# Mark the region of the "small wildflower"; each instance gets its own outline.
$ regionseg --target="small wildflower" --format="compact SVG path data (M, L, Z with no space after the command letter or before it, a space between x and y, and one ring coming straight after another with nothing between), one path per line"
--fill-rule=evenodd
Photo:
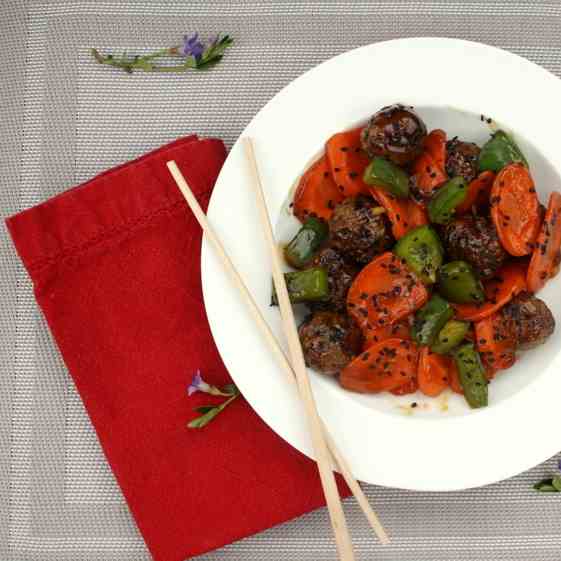
M232 44L233 40L227 35L222 36L218 34L213 36L206 42L200 39L198 32L184 36L182 44L158 50L142 56L136 55L129 56L124 52L120 57L112 54L103 55L95 49L91 50L92 55L99 64L103 64L119 68L130 74L134 71L155 72L183 72L189 70L204 70L218 63L222 58L226 49ZM176 64L158 64L154 61L160 58L173 59L180 61Z
M189 386L187 391L189 396L193 395L194 393L199 392L210 393L211 386L203 380L201 374L200 370L197 370L193 377L193 378Z

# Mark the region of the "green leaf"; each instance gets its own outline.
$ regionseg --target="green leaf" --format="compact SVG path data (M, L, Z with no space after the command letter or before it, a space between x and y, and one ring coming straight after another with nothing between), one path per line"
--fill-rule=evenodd
M222 392L230 396L237 395L240 393L238 389L235 384L225 384L221 389Z
M559 492L557 488L553 486L553 481L550 477L550 479L544 479L538 483L533 486L535 487L533 487L536 491L543 492Z
M556 475L552 480L552 486L559 492L561 492L561 477L560 475Z
M204 414L194 419L188 423L188 427L194 429L199 429L204 427L221 412L222 409L218 407L213 407L208 411Z
M208 413L210 411L216 407L214 406L201 406L196 408L195 407L195 411L199 413L204 414Z

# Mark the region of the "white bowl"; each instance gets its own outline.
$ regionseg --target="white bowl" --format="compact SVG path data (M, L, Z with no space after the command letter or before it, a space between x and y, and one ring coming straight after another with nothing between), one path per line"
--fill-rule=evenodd
M561 154L558 145L560 114L555 105L561 97L561 81L543 69L515 55L486 45L457 40L424 38L396 40L363 47L333 58L301 76L275 96L257 115L242 134L253 136L271 214L281 242L296 229L285 209L291 187L331 134L361 123L381 107L399 101L415 107L429 128L442 128L450 135L481 144L489 137L489 126L480 119L482 114L513 133L528 159L541 201L546 203L549 191L560 188ZM462 398L449 392L436 399L421 396L361 395L342 390L333 380L311 371L312 384L320 412L357 478L375 484L420 490L455 490L483 485L512 476L541 462L561 449L561 408L557 402L561 393L560 328L538 349L521 353L515 367L499 375L490 386L490 407L472 412ZM312 457L312 449L302 408L295 389L277 364L209 245L203 241L202 262L203 291L210 325L223 361L246 399L272 429L302 452ZM241 142L235 143L216 184L207 214L278 338L284 344L278 310L269 306L271 283L270 260L261 230ZM558 323L561 317L561 278L549 282L539 295L550 307ZM419 405L413 410L409 406L414 400Z

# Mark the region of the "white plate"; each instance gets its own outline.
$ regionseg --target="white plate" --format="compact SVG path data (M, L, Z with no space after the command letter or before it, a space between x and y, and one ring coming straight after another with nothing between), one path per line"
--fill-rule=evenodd
M542 203L547 200L547 192L560 188L561 154L559 146L561 81L543 69L511 53L480 44L457 40L425 38L390 41L363 47L333 58L303 75L280 92L257 115L243 133L254 138L271 216L281 237L288 235L284 203L293 184L330 135L360 123L381 107L398 101L415 106L430 128L444 128L448 134L482 143L490 133L480 114L491 116L499 125L513 132L529 159ZM360 481L417 490L452 490L480 486L512 476L547 459L561 449L561 409L560 326L548 342L537 350L521 353L518 363L490 385L490 405L486 410L470 411L461 398L450 394L434 400L420 396L358 395L342 390L332 381L312 371L311 377L320 413ZM274 431L306 455L313 455L302 408L295 390L280 370L209 245L203 242L202 269L204 297L211 328L226 367L253 408ZM269 307L271 283L270 261L263 238L241 144L235 143L218 179L207 214L279 339L283 340L277 309ZM549 283L540 296L549 304L559 325L561 316L561 278ZM414 411L406 406L414 400L420 405Z

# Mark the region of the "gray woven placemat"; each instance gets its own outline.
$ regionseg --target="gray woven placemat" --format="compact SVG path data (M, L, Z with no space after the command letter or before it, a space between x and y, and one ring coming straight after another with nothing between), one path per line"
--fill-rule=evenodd
M290 80L327 58L362 44L404 36L451 36L481 41L517 52L561 76L561 5L557 2L461 1L316 1L299 2L231 1L42 1L2 0L0 7L1 106L0 123L0 215L4 217L40 201L115 164L190 132L221 137L230 145L259 108ZM149 558L103 456L87 416L33 300L30 284L8 241L4 228L0 230L0 561L137 561ZM346 506L359 558L399 561L559 561L561 557L561 498L534 494L529 485L553 469L555 459L513 479L481 489L447 494L414 493L369 486L366 491L393 535L392 546L378 547L353 499ZM172 76L120 74L94 65L88 55L88 47L140 49L169 45L189 30L229 32L237 41L222 64L208 74ZM230 561L323 560L336 559L326 513L322 510L200 558Z

